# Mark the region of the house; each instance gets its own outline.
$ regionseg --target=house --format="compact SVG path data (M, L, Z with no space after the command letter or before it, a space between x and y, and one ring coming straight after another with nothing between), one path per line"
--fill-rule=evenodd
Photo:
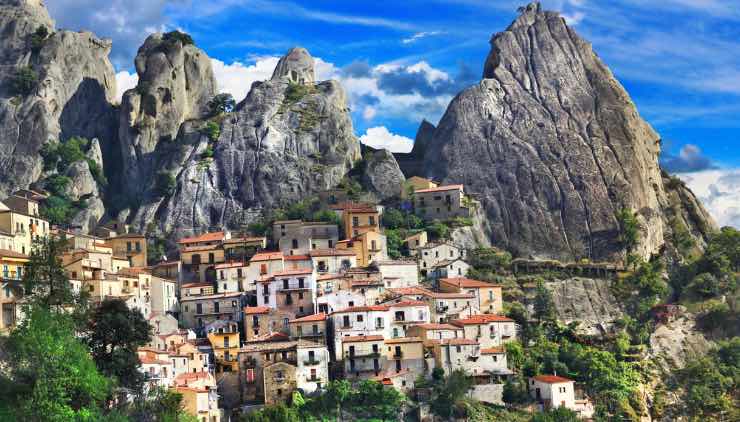
M12 246L11 250L19 253L23 255L30 255L34 241L42 237L48 236L51 228L49 223L41 217L39 210L39 201L43 199L43 195L30 191L18 191L0 203L0 229L4 234L5 242L7 246ZM12 236L12 245L9 244L9 240Z
M326 344L327 324L327 316L324 312L293 319L288 322L289 334L293 339L306 339L323 344Z
M146 385L149 389L157 387L168 388L172 385L174 378L174 369L172 361L169 358L169 352L148 348L138 348L137 353L140 362L140 366L139 370L146 376Z
M177 282L177 288L179 289L182 284L181 272L181 261L177 260L178 261L166 261L160 262L149 267L150 271L153 276L160 277L165 279L174 280Z
M213 349L216 362L217 372L228 372L239 370L238 361L238 355L240 347L240 343L238 325L237 321L229 321L217 320L206 327L207 337Z
M302 255L316 249L331 249L335 247L336 243L339 239L339 229L337 225L332 223L318 222L305 222L301 220L282 220L273 222L272 238L273 244L278 246L278 249L285 255Z
M427 273L428 277L434 280L437 280L441 278L445 278L464 277L467 273L471 266L461 258L454 258L456 259L444 260L439 262L432 267L430 272Z
M244 307L244 320L245 334L247 342L263 336L266 334L279 333L289 334L289 329L288 322L296 317L293 313L280 310L266 306L259 306L255 307Z
M368 299L366 294L367 290L363 291L361 289L356 288L352 289L330 291L329 293L319 294L317 301L318 311L328 314L334 312L334 311L356 306L366 306L368 303ZM370 304L374 304L374 302L370 302Z
M354 280L350 280L350 291L356 294L363 296L367 304L374 304L378 303L385 290L383 281L378 279L368 278L370 279Z
M216 381L212 374L205 372L194 372L176 376L174 383L174 387L175 391L182 395L182 406L184 411L196 417L197 421L216 422L220 422L220 411L218 405L218 398Z
M464 186L460 184L453 185L441 186L415 190L412 196L415 214L426 221L439 220L446 220L458 217L464 217L466 218L471 216L470 201L466 197L464 191Z
M500 347L505 343L516 339L516 324L512 319L498 315L488 314L480 314L461 319L457 319L450 322L454 325L463 328L465 338L477 340L483 348Z
M431 313L431 321L442 323L455 319L462 318L480 313L474 294L464 293L437 292L421 287L408 287L410 288L387 289L390 295L395 296L394 301L411 300L421 300L428 303Z
M424 324L430 322L430 316L429 305L423 301L409 300L388 304L390 319L391 334L392 338L406 337L408 328L417 324Z
M271 405L287 402L292 396L293 391L297 389L296 369L295 360L291 363L281 361L268 364L263 368L264 394L264 404Z
M28 256L12 250L0 249L0 283L0 333L5 333L15 326L20 314L19 299L21 299L23 292L22 282L24 266L28 263Z
M419 231L419 232L412 234L404 239L403 243L407 248L411 256L416 256L418 253L418 249L427 245L428 241L428 236L426 231Z
M384 353L384 339L383 335L357 335L353 336L347 336L342 338L341 347L338 351L336 359L344 362L344 376L348 379L368 379L380 375L384 368L387 366L386 353Z
M400 337L398 338L386 339L384 342L386 359L388 366L385 373L399 373L405 370L417 375L426 374L426 368L424 356L424 346L423 339L416 337Z
M206 325L218 320L237 321L241 321L242 315L241 310L244 304L244 297L242 293L237 292L233 293L225 293L217 294L181 297L180 302L181 311L180 316L181 323L187 328L197 328L202 329Z
M296 382L296 386L304 392L309 394L326 386L329 382L329 369L330 355L325 343L320 341L315 342L311 341L298 341L296 348L297 364L295 374ZM306 337L302 335L301 339Z
M375 305L371 306L357 306L348 308L334 312L330 315L334 338L335 359L341 360L339 353L343 350L342 343L346 337L352 337L364 335L379 335L384 337L388 336L389 324L388 306L380 305Z
M464 334L463 329L454 325L447 323L424 323L422 324L417 324L407 327L406 332L407 336L414 337L418 337L424 340L439 340L455 338L464 338Z
M465 277L459 277L455 278L442 278L438 280L439 290L443 292L453 292L457 293L464 292L474 295L478 303L478 308L482 313L499 314L503 312L503 307L502 286L500 285L477 280L470 279Z
M361 267L365 267L376 261L387 259L387 240L386 236L376 231L367 231L351 238L337 242L337 249L353 250L357 258L357 265Z
M195 283L188 283L181 285L180 293L180 297L184 299L193 296L198 296L211 295L215 293L215 289L213 283L203 282L197 282Z
M172 314L177 314L179 311L179 306L177 298L177 285L176 281L154 276L150 276L151 284L150 288L151 294L151 312L157 314L163 314L167 313Z
M380 212L376 207L368 204L351 204L345 204L342 214L342 224L345 230L344 235L345 239L349 239L354 238L364 233L371 232L380 233Z
M554 375L539 375L530 378L528 386L531 397L540 403L543 410L560 407L564 407L575 411L575 398L574 381L567 378Z
M220 231L218 232L206 233L196 236L183 238L178 241L178 245L180 250L180 259L182 263L183 279L189 282L215 281L215 265L225 262L225 255L222 242L231 238L230 232L226 231Z
M269 333L246 342L244 346L240 349L238 357L239 361L240 378L243 382L240 389L242 401L247 402L265 402L270 401L275 402L276 396L285 399L289 397L296 385L295 376L295 370L297 363L297 354L296 347L298 342L291 340L287 334L279 333ZM286 363L285 369L280 373L276 373L277 368L268 371L267 368L277 363ZM269 399L265 394L269 391Z
M409 287L417 286L419 283L419 278L418 263L414 260L379 260L372 263L379 271L385 283L385 286L390 288Z
M332 273L330 274L344 273L349 269L357 266L357 255L355 251L338 249L313 249L308 254L310 257L313 268L320 274Z
M429 179L424 178L417 176L413 176L405 180L406 185L412 188L413 193L418 190L422 190L435 188L439 186L437 183Z
M276 272L286 270L284 256L282 252L268 251L263 251L257 253L250 258L249 264L246 270L246 279L244 285L245 291L252 292L256 292L257 286L257 281L270 276Z
M271 276L259 280L257 292L257 305L270 307L299 316L314 314L317 308L316 299L316 277L313 269L298 269L294 270L285 270L276 272Z
M480 356L480 345L476 340L464 338L448 338L433 342L433 353L435 361L435 366L443 369L446 376L457 370L462 370L469 374L473 373L473 370L477 370L478 366L477 361Z
M247 262L253 255L266 248L267 240L265 236L238 236L225 239L221 242L224 252L226 262L232 262L236 261L243 262Z
M239 292L246 291L246 277L248 264L240 261L230 262L219 264L214 267L216 272L216 284L218 292Z
M176 346L177 353L181 355L187 355L189 359L189 367L188 372L194 373L203 372L212 372L212 367L210 359L210 354L200 350L192 339L188 341Z
M114 255L126 258L131 267L147 267L147 241L144 235L132 233L125 233L106 239L106 242L112 247Z
M426 277L430 271L442 261L453 260L460 258L465 258L465 250L449 242L431 242L422 247L419 247L417 257L419 261L419 269L422 277Z

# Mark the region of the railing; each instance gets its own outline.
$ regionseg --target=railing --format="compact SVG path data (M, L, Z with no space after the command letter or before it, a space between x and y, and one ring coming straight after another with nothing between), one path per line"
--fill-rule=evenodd
M374 351L370 352L363 352L359 353L345 352L345 357L347 357L351 359L366 358L376 358L380 357L380 355L379 351Z
M393 355L392 354L392 359L402 359L403 355L403 352L401 351L395 351Z
M312 376L309 378L307 378L307 381L310 382L320 382L321 380L322 379L316 376Z
M316 365L320 364L320 361L319 361L315 359L316 358L312 359L308 358L310 359L304 361L304 364L307 365L311 366L312 365Z

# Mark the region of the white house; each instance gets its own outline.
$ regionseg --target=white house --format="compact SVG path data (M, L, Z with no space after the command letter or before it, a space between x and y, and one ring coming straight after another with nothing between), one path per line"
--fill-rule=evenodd
M392 338L407 337L407 328L416 324L420 324L429 323L430 319L430 314L429 305L423 301L403 301L394 303L388 305L390 317L391 333Z
M316 249L309 252L313 265L317 273L321 274L332 273L344 273L349 269L357 266L357 258L356 254L353 250L331 249Z
M316 298L316 275L312 269L296 269L275 272L271 277L260 280L258 284L257 295L257 305L291 312L298 317L315 313L317 307Z
M326 386L329 381L329 377L328 368L330 359L329 352L325 344L304 341L297 344L297 361L296 378L297 388L301 389L307 393L310 393Z
M261 252L252 256L246 271L246 277L243 283L244 291L255 291L256 287L257 281L265 277L269 277L274 273L285 269L284 258L282 252Z
M459 258L465 258L465 250L449 242L431 242L418 249L419 269L423 277L426 277L436 265L443 261L452 260Z
M318 296L317 301L318 311L329 314L335 311L357 306L365 306L368 304L366 295L354 290L337 290L329 293L325 293Z
M419 274L418 263L414 260L382 260L374 263L380 272L386 287L391 288L412 287L419 285Z
M248 265L242 262L232 262L219 264L214 267L216 272L216 280L217 290L219 293L244 291Z
M177 282L173 280L170 280L154 276L151 277L151 311L155 314L178 313L177 287Z
M453 258L455 259L444 260L439 262L433 266L429 272L427 272L427 276L433 279L448 278L461 278L466 276L471 266L466 261L461 258Z
M352 337L364 335L379 335L387 338L390 329L388 307L383 305L376 305L372 306L356 306L337 311L331 314L331 320L333 324L334 334L336 359L341 361L342 341L342 337Z
M516 325L514 320L503 316L490 314L480 314L461 319L453 320L452 324L463 328L465 338L477 340L484 348L498 347L507 342L516 339Z
M556 408L561 406L573 410L575 409L575 400L574 381L566 378L555 375L538 375L540 376L531 377L529 381L529 389L530 395L542 405L544 409Z

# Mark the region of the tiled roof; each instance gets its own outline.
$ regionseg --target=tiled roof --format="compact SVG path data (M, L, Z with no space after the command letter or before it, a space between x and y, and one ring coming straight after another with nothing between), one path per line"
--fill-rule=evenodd
M506 353L503 347L493 347L491 348L487 348L479 350L481 354L504 354Z
M283 254L279 251L271 251L269 252L261 252L254 255L250 260L250 262L262 261L273 260L278 260L283 258Z
M573 380L555 375L540 375L533 377L536 381L552 384L562 383L573 382Z
M425 189L417 190L413 193L420 193L437 192L453 190L460 190L464 188L464 185L460 184L454 184L456 185L438 186L439 187Z
M13 251L4 249L0 249L0 257L5 258L27 259L30 258L26 255Z
M311 257L335 256L356 256L356 253L354 251L343 249L316 249L309 252Z
M249 343L256 342L265 342L274 341L287 340L290 338L287 334L280 332L270 332L272 333L267 333L263 335L254 337L248 341Z
M225 235L223 231L218 232L206 233L196 236L189 237L183 238L178 241L179 244L215 241L220 241L224 239Z
M327 317L328 316L324 313L318 313L316 314L310 315L299 318L294 319L289 321L289 323L313 322L316 321L325 321Z
M270 308L266 306L258 306L256 307L245 307L244 310L245 315L265 314L269 312L271 308Z
M220 246L219 245L212 245L200 245L185 247L182 250L183 253L192 252L204 251L216 249Z
M497 287L502 287L498 284L488 283L488 282L461 277L462 278L440 278L440 283L444 282L445 283L454 285L460 288L464 288Z
M193 283L187 283L182 285L181 288L185 288L204 287L213 287L212 283L206 282L195 282Z
M439 340L440 344L447 345L477 345L478 343L477 341L472 339L458 338L453 338L449 339L445 339Z
M453 324L458 325L475 325L484 324L492 322L515 322L511 319L503 316L490 314L480 314L478 315L474 315L467 318L452 321Z
M342 274L337 274L330 273L326 274L322 274L317 277L317 280L321 281L324 280L330 280L339 278L343 278L346 277Z
M240 238L235 238L227 239L222 242L225 244L236 244L241 243L258 242L262 242L266 240L266 238L264 237L238 237Z
M273 277L289 276L294 275L302 275L314 273L312 268L310 269L300 268L298 269L290 269L279 271L272 273Z
M149 356L140 356L139 359L142 364L151 364L168 365L172 363L169 361L159 360Z
M423 329L432 330L459 330L460 328L455 326L451 324L441 323L426 323L422 324L416 324L415 326Z
M310 260L310 256L308 255L287 255L283 258L286 260L291 261L306 260Z
M389 309L388 306L382 305L374 305L372 306L358 306L350 307L340 310L333 312L333 314L345 313L356 312L381 311L386 311Z
M243 267L247 266L247 264L242 262L231 262L227 263L223 263L215 265L214 269L219 269L234 268Z
M388 306L393 308L400 307L424 306L428 306L427 302L422 301L418 301L408 300L409 301L404 301L396 303L388 304Z
M381 335L359 335L357 336L344 336L339 338L344 342L355 342L376 341L383 341L384 337Z
M395 344L410 343L423 342L422 338L416 337L404 337L400 338L385 339L385 344Z

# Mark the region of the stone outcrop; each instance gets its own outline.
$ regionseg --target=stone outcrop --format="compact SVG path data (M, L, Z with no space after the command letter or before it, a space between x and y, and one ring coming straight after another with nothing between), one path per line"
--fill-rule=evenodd
M623 316L623 311L610 289L610 281L605 279L596 279L576 277L554 282L546 283L546 287L551 291L557 314L558 319L566 324L576 321L580 322L579 332L589 335L602 335L610 331L615 321Z
M108 59L111 44L109 40L102 40L87 32L55 31L54 23L40 0L0 0L0 198L15 189L27 187L41 176L43 165L39 150L46 143L77 136L110 140L114 112L111 103L115 96L115 78L112 66ZM21 71L37 80L30 84L28 91L17 91L14 82ZM36 32L42 27L46 29L46 37Z
M364 161L364 167L362 175L362 182L363 186L376 196L378 200L382 201L394 197L398 197L403 189L405 178L399 167L392 153L385 149L377 150L367 147L366 151L363 155Z
M417 131L411 153L394 153L394 156L398 163L404 175L407 177L424 174L424 158L427 146L431 141L434 135L435 126L426 120L423 120Z
M449 183L464 183L467 191L477 193L486 211L492 243L525 257L554 258L569 261L586 258L598 261L618 261L623 259L624 251L618 240L620 229L615 213L625 208L637 213L641 240L636 252L645 257L660 252L667 234L664 206L667 201L658 160L660 141L658 134L640 117L628 94L587 43L576 34L557 13L542 11L537 2L526 7L506 31L494 35L481 82L465 90L454 98L425 147L423 175ZM690 232L699 236L701 231L692 226Z
M119 174L123 176L119 183L130 198L146 199L154 186L155 176L163 160L168 160L164 155L172 152L172 145L178 137L180 129L185 121L205 118L208 113L207 103L217 94L217 86L209 57L204 52L175 32L166 34L158 33L149 36L139 50L135 59L135 66L139 79L137 87L126 92L122 97L118 135L120 146L121 167Z
M282 70L275 72L275 79L254 83L247 97L238 105L236 110L211 120L220 125L219 138L211 140L202 130L206 121L190 120L180 125L179 136L164 149L157 168L175 177L177 187L171 194L144 203L131 218L134 224L144 228L151 221L156 221L163 232L185 234L214 227L241 227L259 217L263 211L282 206L336 186L360 157L360 144L354 134L344 91L337 81L298 84L283 77ZM294 56L298 50L299 63L313 62L303 49L293 49L285 57ZM297 68L292 64L284 64L287 72ZM307 76L312 72L301 67L301 75ZM284 58L282 63L293 63Z
M287 54L280 59L275 69L271 78L272 81L280 81L301 84L313 84L315 81L315 62L306 49L298 47L291 49Z

